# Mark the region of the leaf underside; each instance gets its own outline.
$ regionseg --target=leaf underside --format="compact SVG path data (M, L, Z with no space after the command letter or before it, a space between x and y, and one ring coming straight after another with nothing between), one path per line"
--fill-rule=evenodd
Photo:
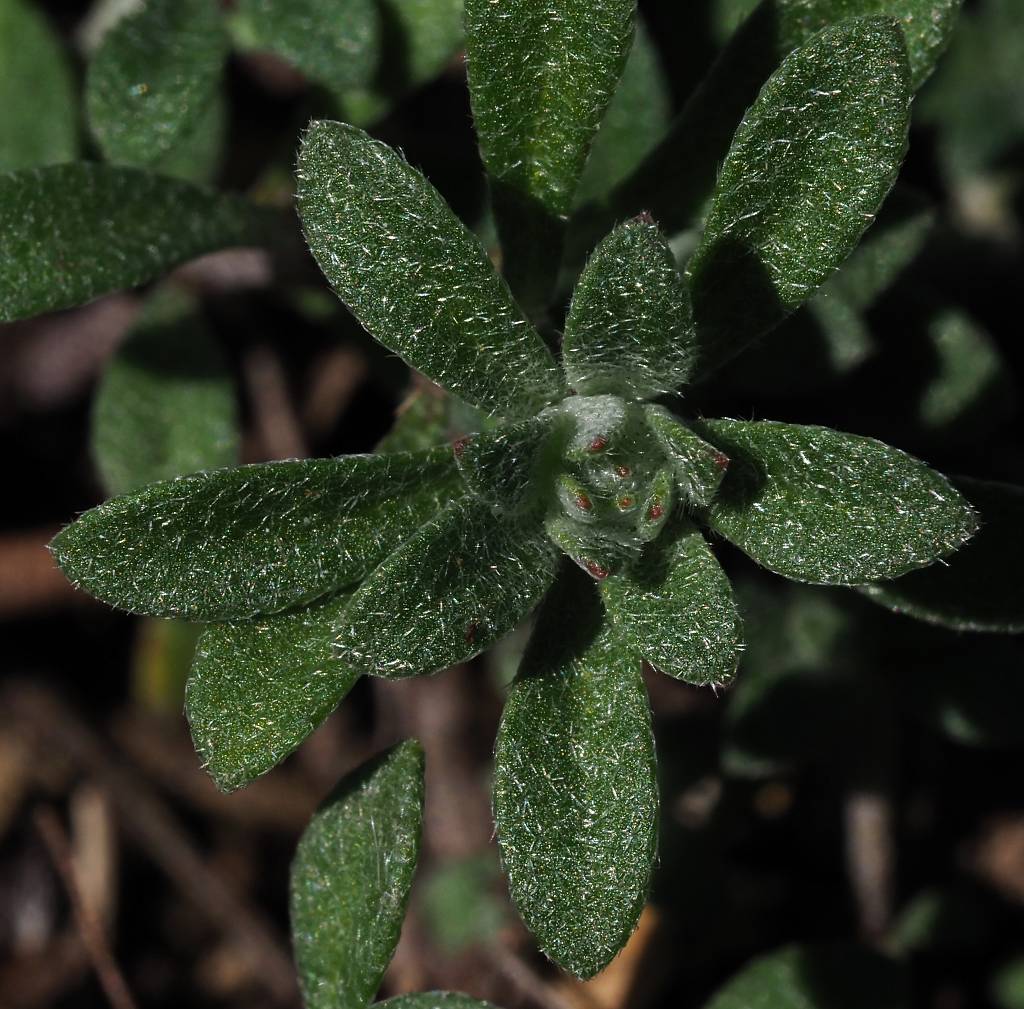
M371 1009L496 1009L490 1003L472 998L461 993L442 991L430 991L413 993L394 997L374 1005Z
M356 582L446 503L459 483L450 451L444 447L425 453L390 456L358 456L252 465L198 474L152 485L88 511L53 540L52 549L58 563L71 582L112 606L133 612L203 621L243 619L292 607Z
M300 841L291 869L291 930L300 983L308 1009L365 1009L373 997L396 947L419 851L423 800L423 753L418 743L409 739L364 765L345 778L311 821Z
M566 563L561 579L544 607L506 706L496 744L494 798L498 838L513 900L542 950L558 965L580 977L590 977L606 966L628 940L645 902L656 845L658 802L650 713L638 657L603 616L595 588L589 578Z
M905 453L872 439L814 426L712 419L694 425L700 435L723 451L732 462L706 519L710 527L738 546L756 562L790 579L821 584L856 585L898 576L938 560L963 546L978 527L975 515L963 497L944 477Z
M228 793L243 786L275 766L298 747L338 705L359 676L333 654L334 627L348 596L334 596L301 609L254 621L207 625L200 639L187 687L186 710L195 746L216 785Z

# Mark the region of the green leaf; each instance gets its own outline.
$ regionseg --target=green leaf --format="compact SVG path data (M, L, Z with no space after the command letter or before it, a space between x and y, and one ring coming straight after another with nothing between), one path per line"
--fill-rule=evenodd
M894 182L906 151L911 93L905 46L900 29L889 19L864 17L827 29L790 55L766 84L740 126L720 174L701 243L688 264L699 345L699 367L705 375L775 325L807 300L854 249Z
M68 64L60 44L36 4L20 0L0 0L0 107L4 108L0 121L0 172L71 160L77 153L76 97Z
M224 155L227 137L229 109L227 97L221 89L205 109L189 133L181 137L173 150L163 157L158 165L160 173L199 184L211 182L218 174Z
M374 0L290 0L241 0L232 19L232 28L236 41L246 48L267 50L276 54L298 69L307 78L323 86L334 95L343 95L347 90L369 83L377 66L382 30L381 15Z
M547 497L544 490L552 483L551 476L558 464L557 456L560 444L558 426L551 417L539 416L512 426L459 438L454 444L454 453L462 476L468 488L498 513L515 513L543 507Z
M656 145L667 129L671 114L671 90L656 48L643 22L637 20L634 41L620 81L593 141L575 196L575 206L606 196L614 186L627 177Z
M497 940L499 932L507 923L506 903L500 896L501 876L496 853L492 848L484 852L447 861L434 871L422 889L420 906L425 926L431 937L431 942L449 955L461 953Z
M437 672L474 657L517 626L530 613L553 582L557 568L557 550L538 529L498 518L488 507L472 498L455 503L384 561L361 585L341 617L336 642L343 658L364 673L397 678Z
M714 420L694 424L698 433L728 455L732 463L708 514L708 524L763 566L793 580L824 584L855 585L897 576L932 563L962 546L978 528L973 509L945 478L908 454L872 439L817 427L768 422Z
M645 902L657 842L658 796L649 706L641 674L639 657L604 617L592 581L567 564L554 591L545 605L504 711L496 747L494 801L498 838L513 900L542 950L558 965L582 978L590 977L606 966L628 940Z
M734 678L742 645L742 626L729 580L699 531L687 523L673 532L665 533L646 548L639 562L621 574L602 581L601 590L608 612L621 631L621 638L659 670L693 685L723 685Z
M113 606L133 612L203 621L243 619L304 604L361 578L433 515L458 490L455 466L447 446L427 453L389 456L357 456L260 464L193 475L149 486L88 511L55 537L51 547L57 562L72 583Z
M779 21L778 41L780 52L785 53L802 44L816 32L847 19L878 15L897 20L904 35L911 71L912 88L916 91L931 74L953 35L963 0L809 0L775 0Z
M464 0L383 0L386 22L402 41L401 59L384 68L388 74L397 74L400 68L402 84L407 88L418 86L436 77L459 51L463 41Z
M227 42L218 5L207 0L149 0L138 10L126 15L108 31L88 68L85 102L90 128L108 161L143 167L157 166L191 132L215 102L227 53Z
M495 273L480 242L457 220L438 192L395 152L356 128L339 123L315 123L304 138L299 158L299 208L310 249L337 293L375 338L423 373L469 403L491 413L528 415L560 394L562 381L549 351L512 300L506 284Z
M440 991L420 992L398 996L376 1004L372 1009L496 1009L491 1004L459 993Z
M617 228L595 249L576 286L565 327L563 362L570 385L584 396L611 392L635 399L651 399L685 384L694 362L694 339L688 294L678 274L673 253L657 226L648 218L637 218Z
M291 924L296 964L307 1009L364 1009L373 998L397 944L420 845L423 799L423 754L418 742L409 739L364 765L344 779L314 817L301 838L291 869Z
M720 450L701 439L688 427L681 423L665 408L653 405L645 407L645 415L651 428L673 465L676 481L690 506L702 509L709 506L723 480L730 461Z
M901 966L877 953L862 947L836 944L816 946L788 946L752 961L737 974L704 1006L708 1009L813 1009L905 1009L910 1003L907 981Z
M950 39L962 0L763 0L737 30L711 70L675 120L665 138L617 190L603 214L596 214L597 235L610 222L646 209L653 213L669 235L694 224L712 187L738 121L753 102L766 79L793 49L807 42L814 33L834 22L866 15L883 15L900 20L907 41L912 81L922 83Z
M993 338L970 317L955 308L944 308L936 311L927 323L926 339L932 358L930 372L916 404L917 419L924 429L945 443L954 440L973 445L975 439L986 435L1015 413L1017 388L1004 358Z
M275 766L293 751L327 718L354 684L359 675L332 654L333 628L348 596L333 596L306 608L255 621L208 625L202 634L187 687L186 710L196 748L213 780L224 792L234 791Z
M92 449L105 489L112 494L124 494L147 484L200 470L227 467L237 462L239 443L238 421L233 383L221 351L192 298L169 290L156 294L107 367L97 394L92 415Z
M470 95L481 154L491 179L495 211L505 259L505 269L515 291L540 308L556 278L564 222L569 214L591 144L624 69L633 37L634 0L572 0L556 5L540 0L466 0L466 45Z
M132 168L81 162L19 171L0 177L0 233L4 238L4 255L0 261L0 321L9 321L81 304L109 292L145 283L187 260L224 247L261 243L264 230L264 215L247 201Z
M953 482L979 514L980 528L972 540L948 561L894 580L863 587L861 591L869 598L887 608L928 622L964 631L1024 632L1024 606L1019 589L1019 572L1024 569L1024 487L957 477Z

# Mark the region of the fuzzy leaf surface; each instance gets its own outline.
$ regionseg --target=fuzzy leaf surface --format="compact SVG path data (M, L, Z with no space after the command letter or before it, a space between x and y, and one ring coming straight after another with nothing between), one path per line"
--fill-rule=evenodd
M953 482L979 514L980 528L972 540L944 564L938 564L891 581L865 586L862 590L867 597L892 610L931 623L963 631L1024 632L1024 606L1018 584L1019 573L1024 567L1024 487L958 477Z
M394 997L383 1002L375 1004L374 1009L496 1009L491 1003L469 997L460 993L443 991L432 991L430 992L418 992Z
M554 460L549 459L555 440L554 421L546 417L535 417L517 424L460 438L453 445L460 472L469 489L499 513L513 513L527 510L545 500L541 485L554 466Z
M397 944L420 845L423 799L423 752L417 741L407 740L354 771L344 779L310 822L300 841L291 869L291 930L300 983L307 1009L364 1009L373 998Z
M717 448L702 439L663 407L652 405L645 407L645 415L653 432L672 463L677 483L691 507L704 508L709 506L723 480L729 464L729 458Z
M674 254L656 225L649 219L637 218L619 227L600 243L588 262L576 286L565 327L563 361L569 383L581 395L613 393L636 399L651 399L685 384L694 362L694 336L688 294L677 271Z
M703 374L725 361L806 301L854 249L893 184L906 151L911 89L903 34L890 18L861 18L830 27L791 54L767 83L740 125L718 179L703 239L688 265L699 345L699 366Z
M264 228L259 210L243 200L133 168L78 162L25 170L0 176L0 229L5 241L4 255L0 261L0 321L9 321L80 304L112 291L132 287L151 280L187 260L221 248L260 243Z
M493 179L557 217L568 214L594 136L621 77L632 41L635 3L626 0L504 0L499 4L486 0L466 0L467 59L473 112L484 163Z
M26 0L0 0L0 106L4 110L0 120L0 173L70 160L77 154L76 98L69 66L61 45L37 5Z
M793 580L822 584L856 585L898 576L932 563L960 548L977 529L977 519L969 504L947 479L908 454L873 439L817 427L768 422L713 420L694 424L698 433L728 455L732 464L707 516L708 525L765 567Z
M243 619L296 606L360 579L434 514L459 486L450 451L444 447L427 453L389 456L358 456L258 464L192 475L152 485L94 508L58 534L50 546L59 565L72 583L113 606L133 612L203 621Z
M742 644L742 626L730 582L698 529L688 525L663 535L646 547L638 563L600 584L607 611L630 646L662 672L694 685L725 684L734 678Z
M139 9L124 16L109 30L89 65L85 101L90 128L108 161L144 167L155 165L190 133L216 99L228 48L218 5L207 0L149 0Z
M505 708L496 744L494 802L499 844L513 900L544 953L563 968L584 979L596 974L617 954L632 933L646 899L657 839L658 797L650 711L638 656L604 615L592 581L566 564L558 584L545 604Z
M354 127L329 121L314 124L304 138L299 158L299 210L311 251L336 292L373 336L413 367L467 402L490 413L527 415L558 396L562 384L552 356L512 299L506 284L497 276L479 240L464 227L430 183L393 150Z
M911 85L916 91L932 73L939 58L949 45L964 0L773 0L779 21L778 42L781 55L802 44L818 31L847 19L876 15L897 19L904 36L911 70Z
M157 295L106 368L94 404L92 420L92 449L106 491L117 496L154 482L197 471L231 466L238 460L239 436L234 387L223 354L198 311L194 299L168 290Z
M642 161L664 135L671 119L671 89L653 40L641 21L636 22L634 39L621 79L594 138L576 193L575 202L577 206L587 201L604 197Z
M336 95L369 82L376 68L382 31L381 17L374 0L347 0L340 4L335 0L241 0L234 15L233 26L236 35L246 47L274 52L304 74Z
M393 553L363 582L342 615L336 640L342 658L364 673L397 678L433 673L474 657L513 629L529 615L552 583L558 568L558 551L540 529L497 517L490 508L473 498L456 502Z
M743 968L705 1005L705 1009L861 1009L867 1005L877 1009L906 1009L910 1000L904 968L883 955L858 946L837 944L817 946L787 946L752 961Z
M241 787L278 764L304 741L330 714L354 684L359 675L333 655L334 626L348 596L334 596L301 609L253 621L208 625L200 638L187 689L186 710L196 749L217 786L227 793Z

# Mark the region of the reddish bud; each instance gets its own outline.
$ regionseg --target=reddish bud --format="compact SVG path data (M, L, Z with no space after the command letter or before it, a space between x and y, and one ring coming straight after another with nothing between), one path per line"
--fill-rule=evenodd
M651 522L660 520L664 514L664 509L661 502L655 502L650 507L647 514L647 517Z
M619 508L624 510L631 508L634 504L634 499L630 497L626 496L619 499L618 504Z
M716 452L714 458L714 464L721 470L726 470L730 463L729 458L724 454L720 452Z
M466 643L471 645L475 644L479 625L477 622L472 622L467 627L465 631L464 636Z
M585 560L585 567L589 574L598 580L602 580L608 577L610 573L609 570L593 560Z
M592 453L597 453L602 451L608 446L608 438L602 435L598 435L592 440L588 446L588 451Z
M464 436L455 440L452 445L454 454L456 458L462 458L466 447L472 442L472 436Z
M580 492L576 497L576 504L578 508L584 511L590 511L593 507L592 502L588 496Z
M622 478L626 478L630 476L632 472L631 468L626 465L620 465L616 467L616 472L618 476Z

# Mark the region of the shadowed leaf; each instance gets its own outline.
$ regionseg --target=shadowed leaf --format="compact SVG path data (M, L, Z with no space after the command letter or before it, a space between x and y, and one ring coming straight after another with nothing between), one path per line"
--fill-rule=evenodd
M342 657L361 671L385 677L404 677L433 673L474 657L517 626L531 612L552 583L558 566L558 551L540 529L497 518L490 508L473 498L455 503L385 560L361 585L342 615L336 641Z
M637 922L645 900L656 847L658 800L649 707L637 655L603 615L596 591L587 576L566 564L557 586L544 607L506 706L498 736L495 760L494 806L499 843L512 897L541 949L558 965L580 977L589 977L601 970L625 944Z
M83 303L112 291L132 287L158 277L186 260L228 246L260 244L266 220L257 208L237 197L218 194L186 183L132 168L79 162L25 170L0 176L0 229L5 241L4 255L0 260L0 321L9 321Z
M374 996L398 941L420 845L423 798L423 752L418 743L409 739L347 775L311 821L299 843L291 869L291 930L299 977L307 1009L365 1009Z
M254 621L209 625L201 636L187 687L186 708L195 746L212 778L223 791L234 791L272 768L298 747L338 705L359 676L332 653L334 626L348 596L334 596L305 608Z

